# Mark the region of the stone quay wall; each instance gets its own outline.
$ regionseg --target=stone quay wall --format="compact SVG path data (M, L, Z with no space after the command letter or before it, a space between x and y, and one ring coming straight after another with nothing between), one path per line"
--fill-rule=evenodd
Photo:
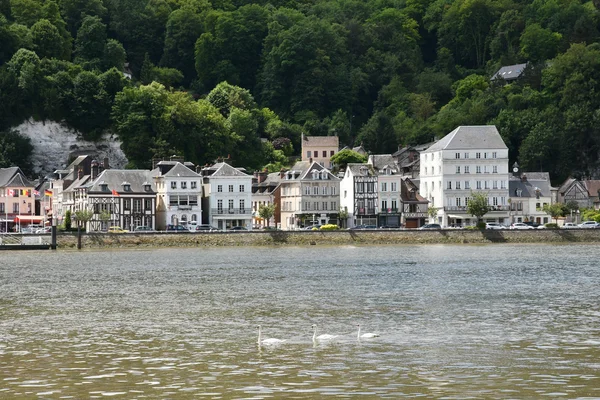
M480 244L505 243L600 243L600 230L590 229L550 230L466 230L449 229L425 231L413 230L335 231L331 232L311 231L284 231L233 233L224 232L212 233L174 233L112 234L96 233L82 234L81 240L83 249L98 248L141 248L164 247L207 247L230 246L295 246L364 245L437 244ZM57 240L58 249L77 248L77 233L59 233Z

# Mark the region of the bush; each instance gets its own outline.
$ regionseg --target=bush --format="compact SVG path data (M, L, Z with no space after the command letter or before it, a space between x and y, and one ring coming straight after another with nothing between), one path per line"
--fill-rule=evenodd
M547 229L559 229L559 228L558 224L554 223L549 223L545 224L545 226Z
M481 221L477 223L476 226L477 229L484 230L486 229L486 223L483 221Z
M339 228L339 226L335 224L327 224L322 226L321 226L320 230L323 231L331 231L338 230ZM316 228L313 228L313 230L316 230Z

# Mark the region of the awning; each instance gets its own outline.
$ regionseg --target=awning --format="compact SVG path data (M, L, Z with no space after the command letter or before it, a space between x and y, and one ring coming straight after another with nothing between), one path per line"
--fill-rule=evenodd
M466 214L464 215L448 215L449 218L456 219L467 219L476 218Z
M45 218L42 216L19 216L14 218L14 222L17 223L30 223L28 224L35 223L40 223L44 222ZM50 223L46 218L46 224Z

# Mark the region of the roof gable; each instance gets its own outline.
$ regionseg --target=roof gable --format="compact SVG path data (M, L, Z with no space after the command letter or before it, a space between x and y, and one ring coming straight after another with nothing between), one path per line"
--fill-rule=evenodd
M339 148L339 137L335 136L303 136L302 146L311 147L332 147Z
M251 176L237 169L226 163L216 163L212 168L217 170L209 177L230 177L235 176L242 177L246 177L250 178Z
M33 185L25 176L19 167L10 167L8 168L0 168L0 187L29 187Z
M177 162L173 168L172 168L162 176L167 177L181 177L200 178L200 175L195 172L186 166L179 162Z

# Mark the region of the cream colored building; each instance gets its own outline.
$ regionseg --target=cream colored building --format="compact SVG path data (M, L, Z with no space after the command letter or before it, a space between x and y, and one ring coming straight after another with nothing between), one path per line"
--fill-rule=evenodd
M308 136L302 135L302 161L312 163L314 160L326 168L330 169L332 168L331 157L339 152L339 138L336 136Z
M19 167L11 167L7 168L0 168L0 232L19 231L22 227L42 222L43 217L35 215L35 198L33 185L25 176Z

